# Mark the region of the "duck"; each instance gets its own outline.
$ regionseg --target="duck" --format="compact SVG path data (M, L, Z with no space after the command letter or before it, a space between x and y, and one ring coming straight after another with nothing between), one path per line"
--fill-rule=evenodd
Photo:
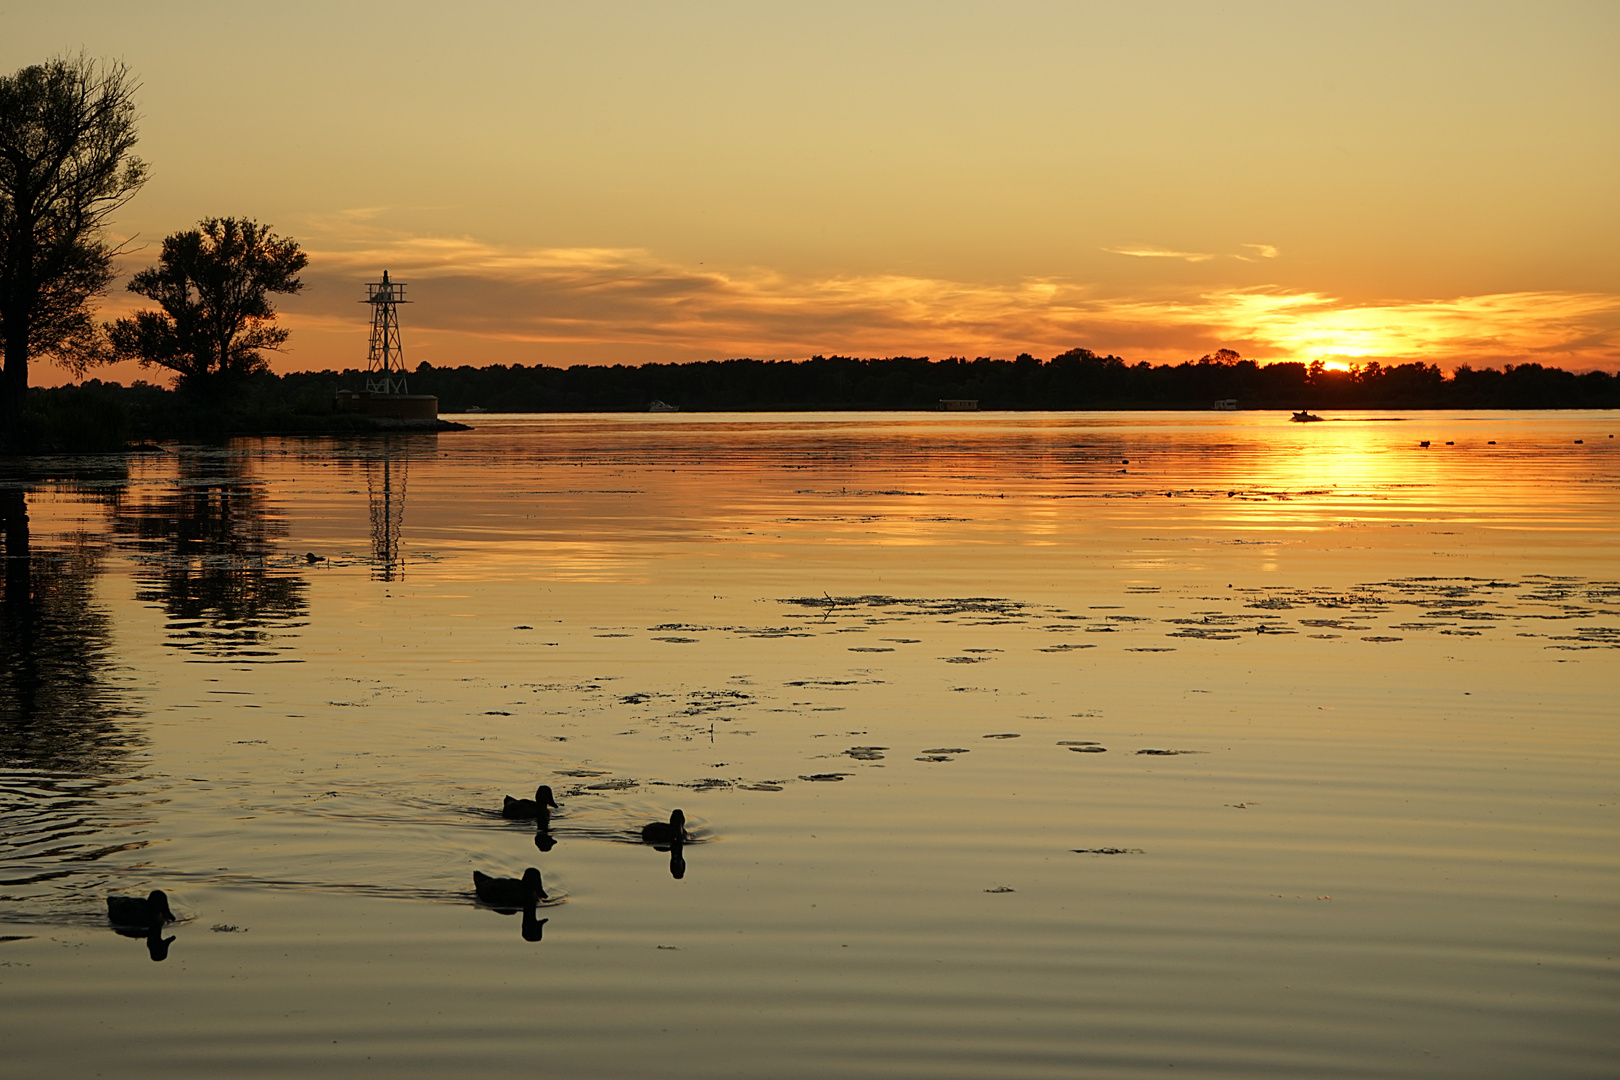
M551 788L547 785L540 785L536 790L534 799L515 799L510 796L504 797L502 816L508 819L549 819L549 809L557 807Z
M653 843L665 843L685 841L688 837L684 829L685 816L682 810L674 809L667 822L650 822L641 828L641 837L644 842Z
M478 899L489 906L518 908L531 907L539 901L548 899L543 887L540 872L537 868L531 867L525 870L521 878L492 877L477 871L473 872L474 889Z
M107 901L109 923L120 926L143 927L157 927L176 920L171 910L165 893L161 890L153 889L147 897L108 896Z

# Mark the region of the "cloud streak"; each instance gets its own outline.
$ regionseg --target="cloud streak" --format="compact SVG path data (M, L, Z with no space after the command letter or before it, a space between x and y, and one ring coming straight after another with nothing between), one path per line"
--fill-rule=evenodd
M1195 263L1210 261L1218 257L1212 253L1188 252L1160 248L1153 246L1139 246L1126 247L1106 247L1099 249L1107 253L1139 258L1177 259Z

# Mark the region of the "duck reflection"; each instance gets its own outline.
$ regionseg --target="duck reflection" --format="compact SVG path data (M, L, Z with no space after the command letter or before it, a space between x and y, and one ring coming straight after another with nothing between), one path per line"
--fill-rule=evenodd
M124 927L114 926L114 931L121 936L143 939L147 947L150 959L156 963L167 959L170 947L177 937L173 935L165 937L161 925L148 928Z
M542 852L549 852L556 846L557 840L550 832L547 823L541 823L538 827L534 837L534 843L537 849Z
M168 616L171 644L206 657L231 661L280 659L276 641L305 616L305 581L295 573L272 565L276 542L287 530L270 505L265 485L251 475L247 456L215 450L183 454L177 459L175 480L155 488L136 488L137 496L121 500L114 509L114 531L137 556L137 600L161 605Z

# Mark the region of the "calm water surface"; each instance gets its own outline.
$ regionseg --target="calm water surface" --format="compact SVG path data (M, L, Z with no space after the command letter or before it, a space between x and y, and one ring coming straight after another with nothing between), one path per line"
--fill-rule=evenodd
M0 651L0 1075L432 1077L546 1071L576 1077L1592 1077L1613 1075L1620 1056L1620 733L1620 415L1567 413L1373 414L1301 426L1273 414L889 414L477 417L475 432L362 440L248 440L136 457L39 459L0 480L6 558ZM104 897L166 889L180 919L155 943L111 931ZM471 871L513 875L540 867L549 897L528 920L474 904ZM548 835L494 812L544 781L559 794ZM676 854L637 842L638 827L683 807L695 839Z

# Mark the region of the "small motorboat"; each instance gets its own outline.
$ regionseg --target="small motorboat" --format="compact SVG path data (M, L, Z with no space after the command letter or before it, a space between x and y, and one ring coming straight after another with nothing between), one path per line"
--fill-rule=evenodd
M1299 411L1293 413L1290 421L1303 423L1310 422L1321 422L1324 418L1306 411Z

